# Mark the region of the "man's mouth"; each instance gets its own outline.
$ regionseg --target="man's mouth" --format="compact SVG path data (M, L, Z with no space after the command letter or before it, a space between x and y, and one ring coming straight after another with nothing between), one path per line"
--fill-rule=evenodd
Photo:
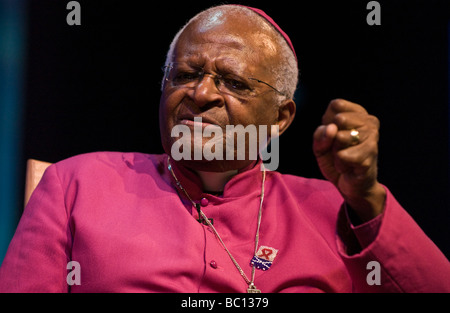
M178 118L178 124L187 125L185 126L192 127L200 127L204 128L208 126L211 126L220 127L219 123L218 123L212 119L205 117L189 115L185 115Z

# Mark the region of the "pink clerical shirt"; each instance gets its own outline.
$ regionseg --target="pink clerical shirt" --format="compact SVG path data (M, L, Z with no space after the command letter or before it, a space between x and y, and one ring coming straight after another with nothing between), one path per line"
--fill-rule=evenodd
M50 166L29 201L0 270L0 292L246 292L248 286L226 252L209 227L198 222L198 212L177 186L167 167L167 155L101 152L77 156ZM265 292L450 292L450 265L447 259L424 233L388 191L384 214L367 223L356 227L351 224L341 196L333 185L325 181L267 172L259 245L267 248L260 253L262 257L276 254L268 270L256 269L255 286ZM228 182L221 197L202 193L200 181L195 175L172 162L175 174L194 201L201 204L201 208L208 218L213 219L214 225L226 245L247 276L251 277L251 260L254 255L262 176L259 165L239 173ZM79 284L69 284L67 263L75 260L79 265ZM370 261L376 261L379 266L379 282L374 284L372 279L377 267L367 267Z

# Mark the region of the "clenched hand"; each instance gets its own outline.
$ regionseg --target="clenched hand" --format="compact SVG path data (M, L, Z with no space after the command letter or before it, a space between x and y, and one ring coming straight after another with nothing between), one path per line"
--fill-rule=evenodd
M340 192L346 202L355 212L364 223L382 213L386 196L386 192L377 179L377 161L378 155L379 121L376 117L371 115L360 105L341 99L332 100L322 118L322 125L318 127L314 134L313 150L322 173L326 179L333 183ZM352 134L351 132L357 130Z

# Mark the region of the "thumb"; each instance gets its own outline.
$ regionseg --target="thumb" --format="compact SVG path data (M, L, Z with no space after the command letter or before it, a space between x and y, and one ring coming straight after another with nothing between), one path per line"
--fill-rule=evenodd
M316 157L320 157L329 152L332 146L334 140L337 134L338 130L337 126L334 124L330 124L328 125L322 125L318 127L314 133L313 138L313 152Z

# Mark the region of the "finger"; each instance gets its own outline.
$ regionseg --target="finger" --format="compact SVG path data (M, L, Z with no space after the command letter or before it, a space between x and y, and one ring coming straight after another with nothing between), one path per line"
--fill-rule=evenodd
M364 141L366 138L366 136L356 128L349 130L344 130L338 131L338 132L335 139L335 148L340 150L346 148L357 145Z
M316 156L320 156L328 152L331 148L335 138L338 132L338 128L334 123L329 125L322 125L318 127L314 133L313 138L313 151Z
M345 177L346 182L350 184L352 190L358 189L363 190L368 184L371 185L375 179L376 180L378 171L377 166L377 161L376 157L372 155L368 155L365 159L361 159L354 163L349 162L344 159L346 158L338 158L335 163L335 167L337 172L344 178Z
M322 118L322 123L325 125L333 122L334 119L337 114L347 112L352 112L364 114L367 114L367 112L361 105L342 99L335 99L330 102L325 113Z
M338 161L339 165L339 169L340 173L345 172L349 169L362 168L362 169L367 168L371 166L376 166L378 153L378 145L375 140L369 139L357 145L349 147L345 149L335 150L335 155Z
M378 119L374 116L370 115L366 113L354 112L346 112L344 113L338 113L334 118L333 123L337 125L340 130L348 130L361 128L365 127L369 129L373 129L375 130L379 129L380 124Z
M349 130L354 128L358 128L362 127L367 124L367 119L368 115L367 114L351 112L347 112L343 113L339 113L334 116L333 123L337 125L340 131L341 130Z

